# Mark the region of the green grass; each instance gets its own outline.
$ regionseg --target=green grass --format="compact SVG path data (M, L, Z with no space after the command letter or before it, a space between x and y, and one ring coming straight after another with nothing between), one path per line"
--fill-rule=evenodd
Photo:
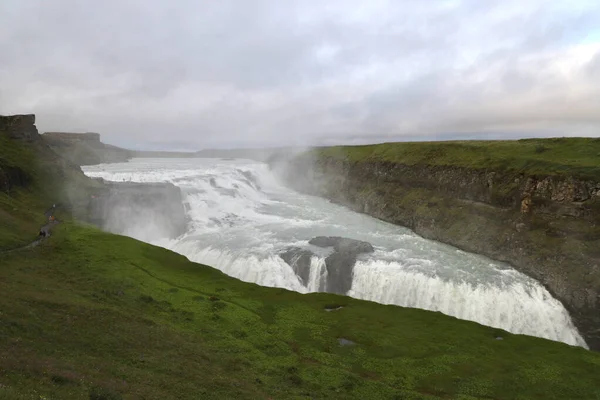
M386 161L410 165L434 165L463 167L479 169L506 170L543 175L567 175L584 179L600 179L600 138L552 138L550 139L528 139L509 141L456 141L387 143L374 145L333 147L317 149L318 156L353 161Z
M330 294L303 294L241 282L209 267L193 263L181 255L125 237L108 234L74 221L65 212L53 236L38 247L0 254L0 399L79 399L102 400L127 399L448 399L600 399L600 355L557 342L507 333L500 330L422 310L383 305ZM0 155L3 165L21 168L30 178L28 185L0 195L0 250L32 239L43 220L42 213L55 198L63 196L66 182L77 194L90 184L74 172L61 167L54 154L42 145L28 150L27 146L0 137ZM356 346L340 347L338 337L354 341ZM345 307L328 313L324 309L333 305Z
M66 223L42 247L0 256L0 320L0 400L4 391L26 397L39 394L52 399L87 398L94 391L130 398L162 399L233 398L265 399L296 398L417 399L440 398L532 399L599 398L600 354L542 339L516 335L427 311L382 305L329 294L304 295L280 289L265 288L235 280L212 268L189 262L186 258L166 250L76 224ZM353 347L339 347L337 340L340 336L358 343ZM323 311L330 304L344 304L344 308L334 312Z
M18 185L12 188L8 193L0 190L0 251L21 246L35 239L39 228L46 221L43 212L53 204L76 205L87 196L88 191L97 188L98 184L85 177L79 168L68 163L55 153L41 140L30 143L20 142L10 139L4 132L0 132L0 176L10 169L18 169L26 181L26 185Z
M44 221L44 216L38 210L53 203L53 191L51 186L55 184L53 174L48 172L43 166L47 166L46 160L39 157L35 148L9 139L4 133L0 132L0 175L9 169L19 169L28 182L28 185L15 187L8 193L0 191L0 250L21 245L35 238L37 231Z

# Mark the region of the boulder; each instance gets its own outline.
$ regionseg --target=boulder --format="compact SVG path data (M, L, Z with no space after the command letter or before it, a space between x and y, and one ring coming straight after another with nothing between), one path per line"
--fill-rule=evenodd
M316 255L308 250L303 249L298 247L289 247L285 252L278 254L287 264L291 266L296 274L300 279L302 284L305 286L307 285L310 273L311 258Z
M359 254L366 253L372 253L374 250L373 246L367 242L353 239L334 236L319 236L310 240L309 244L319 247L333 247L334 252L326 258L325 262L328 273L327 280L326 291L332 293L345 294L351 289L353 277L353 269Z
M336 251L326 258L325 262L328 273L326 283L326 291L330 293L345 294L351 289L353 277L353 269L356 262L356 258L357 254L350 252L346 253Z
M353 239L334 236L319 236L310 240L309 244L324 248L327 247L334 247L334 250L338 252L349 252L357 254L366 253L372 253L374 250L373 246L367 242Z
M327 270L327 277L326 284L321 283L319 289L330 293L345 294L351 289L353 277L353 269L359 254L366 253L370 253L374 251L373 247L370 243L353 239L331 236L319 236L310 240L309 244L324 248L333 247L333 252L325 258L325 263ZM290 266L291 266L303 285L306 286L309 280L312 257L316 256L312 251L298 247L290 247L278 255Z

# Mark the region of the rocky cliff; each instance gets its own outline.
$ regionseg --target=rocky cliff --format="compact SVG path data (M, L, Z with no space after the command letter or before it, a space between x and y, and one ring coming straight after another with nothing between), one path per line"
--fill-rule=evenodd
M5 132L9 138L29 142L40 139L35 123L35 115L31 114L23 115L0 116L0 132Z
M38 186L47 186L52 183L51 178L46 172L50 169L62 178L68 177L84 176L78 167L74 166L53 152L45 141L41 138L35 125L35 114L24 115L0 116L0 133L2 141L0 145L12 149L4 157L0 157L0 191L10 194L15 188L24 188L31 184L38 184ZM39 170L43 170L43 175L35 172ZM31 159L37 156L36 163ZM16 146L9 145L12 141Z
M133 156L129 150L124 149L102 143L100 134L91 132L81 133L59 132L45 132L42 137L56 152L76 165L91 165L103 163L124 162L130 159Z
M38 134L35 124L35 115L15 115L13 116L0 116L0 132L3 132L9 139L29 142L35 139ZM7 160L0 158L0 192L10 193L14 187L18 187L25 186L31 179L25 171Z
M82 217L110 232L134 237L141 240L150 241L165 238L174 238L184 233L188 222L180 189L169 183L151 183L109 182L98 179L103 185L91 194L87 209Z
M33 201L43 207L56 203L64 210L68 210L78 219L89 222L111 232L129 235L146 240L177 236L185 232L187 218L179 188L170 184L113 183L86 177L79 167L73 149L84 147L93 151L89 157L101 157L95 162L107 162L107 154L111 147L100 142L100 136L94 133L80 134L58 132L40 135L35 125L35 115L17 115L13 116L0 116L0 146L8 150L0 154L0 191L18 200L35 190L37 195ZM114 154L124 160L125 154L118 148Z
M383 220L408 227L422 236L443 242L508 263L543 283L555 297L562 301L591 348L600 350L600 174L579 174L559 173L545 174L534 168L487 168L462 166L455 162L436 162L436 157L403 163L401 158L390 161L375 155L359 157L351 153L340 152L336 155L326 151L313 151L294 158L290 162L273 160L271 164L283 174L292 187L300 191L327 198L332 201Z

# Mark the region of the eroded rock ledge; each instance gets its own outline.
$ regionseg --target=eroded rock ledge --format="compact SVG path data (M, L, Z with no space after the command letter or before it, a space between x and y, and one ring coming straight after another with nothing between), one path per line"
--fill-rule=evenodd
M368 161L350 161L324 157L320 158L310 154L272 165L295 190L323 197L352 209L386 221L411 228L419 235L512 264L517 269L541 282L569 311L576 325L592 349L600 350L600 180L578 179L567 176L528 175L524 173L446 166L420 165L404 165L399 163Z
M91 194L86 214L86 219L112 233L121 234L148 241L164 238L174 238L186 232L188 221L180 189L171 183L145 183L111 182L95 179L103 183L102 187Z
M130 159L133 156L131 151L103 143L100 134L92 132L79 133L65 132L46 132L41 136L50 146L53 150L66 159L79 166L105 163L124 162Z
M308 244L322 248L331 248L334 250L325 259L325 263L327 271L327 278L326 282L321 281L319 287L319 291L323 291L340 294L346 294L351 288L353 277L353 269L359 255L366 253L371 253L375 250L370 243L348 238L329 236L319 236L310 240ZM309 250L298 247L290 247L279 255L287 264L291 266L306 287L308 283L310 272L311 260L316 254Z

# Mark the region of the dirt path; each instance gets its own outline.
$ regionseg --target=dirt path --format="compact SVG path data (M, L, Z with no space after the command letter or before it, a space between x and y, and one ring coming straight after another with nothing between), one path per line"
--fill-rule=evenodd
M50 221L41 227L38 233L38 239L35 240L23 246L7 250L1 251L0 250L0 254L5 254L25 249L32 248L37 246L47 238L50 236L51 230L54 226L61 222L53 218L56 210L56 205L54 205L50 208L44 212L44 216Z

